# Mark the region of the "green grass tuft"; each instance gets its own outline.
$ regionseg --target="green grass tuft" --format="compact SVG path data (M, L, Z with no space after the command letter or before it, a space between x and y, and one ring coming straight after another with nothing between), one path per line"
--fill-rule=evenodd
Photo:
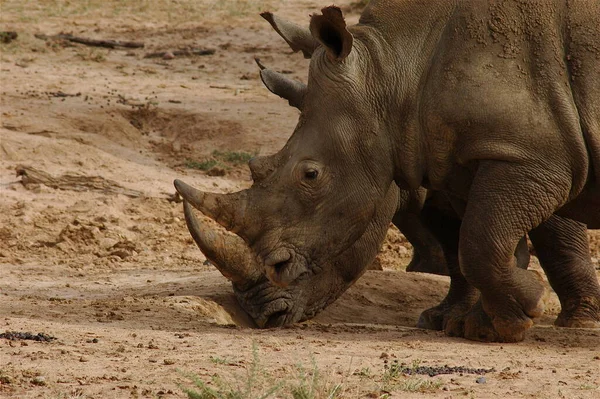
M185 163L185 166L192 169L196 169L206 171L217 165L219 163L215 160L211 159L204 161L196 161L188 159Z
M185 161L185 166L192 169L207 171L216 166L220 166L227 170L231 167L235 167L247 164L249 160L256 156L256 153L229 151L224 151L214 150L211 155L211 156L201 161L197 161L189 159Z

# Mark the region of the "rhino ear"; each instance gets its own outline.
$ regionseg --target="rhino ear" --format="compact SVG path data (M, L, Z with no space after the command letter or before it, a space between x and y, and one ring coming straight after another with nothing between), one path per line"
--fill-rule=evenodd
M310 31L295 24L280 18L269 12L264 12L259 14L272 25L273 28L288 44L294 52L301 51L305 58L310 58L314 50L319 44L313 37Z
M288 78L282 74L267 68L262 64L258 58L254 58L260 69L260 77L265 86L273 93L287 100L288 100L289 105L301 110L302 108L304 96L307 89L305 84Z
M346 24L340 8L335 6L330 6L322 9L322 15L312 15L310 23L310 31L314 38L322 44L326 48L328 57L334 61L341 61L347 57L350 53L352 48L353 38L352 34L347 29Z

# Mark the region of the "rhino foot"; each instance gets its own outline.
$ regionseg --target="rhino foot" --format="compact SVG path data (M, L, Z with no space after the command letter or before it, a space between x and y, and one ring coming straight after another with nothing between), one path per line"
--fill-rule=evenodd
M584 297L572 300L564 304L561 311L554 324L559 327L576 328L600 328L600 296L594 296L590 297Z
M538 279L539 274L523 271L520 274L521 287L510 292L499 293L490 298L485 296L472 307L467 313L450 317L444 328L445 333L450 336L460 336L470 340L486 342L518 342L524 339L526 331L533 326L533 319L542 315L544 308L544 297L547 292L545 288Z
M439 331L443 329L443 325L445 309L441 304L437 306L426 310L421 313L417 322L417 327L419 328Z
M434 274L447 276L449 274L448 269L446 265L445 259L444 258L429 260L431 259L423 259L419 257L414 257L411 261L407 267L406 272L417 272Z
M464 338L477 341L486 342L521 342L525 337L525 332L534 325L531 318L527 317L509 319L500 317L491 318L484 310L479 301L467 315L464 322Z
M436 306L422 312L417 323L417 327L420 328L440 331L443 330L452 331L451 336L462 336L462 326L465 315L471 307L473 302L469 300L471 298L465 298L465 301L452 303L447 302L446 300Z
M481 301L478 301L466 314L449 317L444 327L444 331L446 335L456 337L462 337L470 340L484 342L519 342L523 340L525 336L525 332L534 324L530 318L520 320L513 320L497 318L493 320L483 309Z

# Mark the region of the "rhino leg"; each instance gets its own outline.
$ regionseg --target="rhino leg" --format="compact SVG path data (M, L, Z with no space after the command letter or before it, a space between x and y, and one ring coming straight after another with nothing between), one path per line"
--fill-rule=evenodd
M542 315L544 308L545 285L537 273L517 268L513 255L519 241L525 233L530 231L552 216L554 210L558 209L571 188L570 182L559 173L549 168L486 161L480 163L471 187L460 233L459 250L460 266L465 278L481 291L482 301L481 309L474 309L465 317L464 338L483 341L516 342L523 340L526 332L533 324L533 319Z
M449 292L440 304L421 313L417 325L420 328L436 330L445 330L448 335L455 336L464 336L464 319L466 314L475 304L479 297L479 292L471 285L467 281L461 273L458 261L458 240L461 224L461 220L445 198L434 195L425 203L419 218L420 228L425 230L433 237L436 245L440 246L443 252L443 265L446 266L451 279ZM520 269L527 269L530 259L526 237L522 237L517 246L515 253L515 262ZM432 273L429 269L423 271Z
M586 225L554 215L544 223L530 232L530 238L536 249L541 264L548 277L550 284L558 296L561 303L561 311L555 322L556 326L567 327L600 327L600 286L591 260Z
M413 246L413 256L411 261L406 270L410 272L419 272L445 275L449 274L442 246L432 229L436 228L435 225L431 228L427 226L421 215L423 205L421 199L407 191L401 191L401 200L406 202L405 209L400 209L394 216L392 220L394 224Z
M475 303L479 297L479 292L465 279L460 270L458 259L458 240L461 223L459 218L441 210L431 202L427 202L423 208L420 219L424 228L432 234L443 250L445 262L451 279L449 292L440 304L421 313L417 325L420 328L436 330L444 330L450 320L459 320ZM456 331L455 336L462 330L461 323L449 328Z
M425 206L420 202L416 195L401 190L401 201L408 205L400 208L393 218L393 223L400 230L413 246L413 257L407 268L408 272L419 272L443 275L449 275L445 251L449 251L454 253L449 258L456 258L458 249L449 242L445 250L439 240L447 240L447 234L459 234L458 230L454 232L450 230L444 231L439 229L445 227L444 223L451 225L459 218L448 199L442 193L429 190ZM530 261L530 256L526 238L524 237L519 242L515 252L517 266L522 269L527 269ZM426 205L429 210L422 214L423 209ZM434 207L437 211L431 211Z

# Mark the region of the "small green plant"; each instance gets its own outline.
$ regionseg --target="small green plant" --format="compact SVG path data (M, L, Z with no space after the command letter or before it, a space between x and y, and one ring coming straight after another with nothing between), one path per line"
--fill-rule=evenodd
M211 159L204 161L196 161L188 159L185 163L185 166L192 169L196 169L206 171L217 165L219 163L215 160Z
M413 374L413 372L418 369L421 363L421 359L414 359L409 367L404 364L400 364L395 360L392 364L388 366L387 363L384 367L384 374L383 379L385 380L394 379L404 374Z
M399 364L396 360L390 365L386 364L384 367L384 373L382 379L383 384L382 391L394 391L396 390L408 392L419 392L423 393L430 392L434 392L443 386L443 381L439 379L432 379L416 377L407 377L407 375L417 374L416 372L419 368L421 363L421 359L415 359L410 366L403 364Z
M369 367L366 367L359 370L357 370L352 374L363 378L371 378L372 374L372 373Z
M405 380L399 382L395 387L398 390L408 392L422 392L420 393L434 392L439 389L443 386L443 382L439 379L428 379L422 378L412 377Z
M214 364L232 366L239 365L239 362L227 359L228 358L223 358L215 356L212 356L208 359Z
M262 369L259 360L257 344L253 342L253 356L252 361L247 369L245 378L239 379L235 385L226 381L219 376L214 376L209 384L200 379L197 375L191 374L185 375L194 382L195 387L191 388L181 387L182 391L187 395L189 399L265 399L269 398L277 392L281 390L283 383L272 384L268 377L266 372Z
M245 164L257 154L253 154L246 152L240 152L228 151L222 152L215 150L212 154L214 158L219 159L225 162L232 164L236 166L238 165Z
M256 154L247 152L225 151L214 150L211 155L211 156L206 159L201 161L197 161L189 159L185 161L185 166L189 168L207 171L216 166L219 166L225 169L229 169L229 167L234 166L234 167L247 164L249 160L256 156Z
M296 366L297 373L292 380L283 379L278 381L271 377L268 370L260 364L257 346L253 343L252 361L246 367L246 372L244 376L239 375L226 378L216 372L207 382L195 374L187 373L182 374L192 382L193 387L185 387L180 385L180 389L187 395L188 399L266 399L270 398L301 399L339 399L345 390L341 383L331 383L323 379L314 359L312 361L312 368L306 370L302 365ZM220 357L211 356L210 361L217 365L241 365L241 362L232 362Z
M214 356L212 356L209 358L212 363L217 364L221 364L225 365L230 363L226 360L226 359Z
M334 399L339 397L339 395L342 391L342 384L335 384L332 386L321 381L320 374L316 363L313 358L313 367L310 373L307 373L302 366L298 366L299 376L299 384L294 384L291 388L291 394L293 399Z

